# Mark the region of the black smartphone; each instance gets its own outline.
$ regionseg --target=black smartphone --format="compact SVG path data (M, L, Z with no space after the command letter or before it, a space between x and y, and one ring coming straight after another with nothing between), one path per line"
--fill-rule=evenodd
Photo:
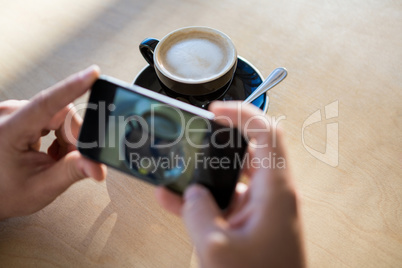
M182 194L187 186L192 183L200 183L209 189L221 209L227 208L233 195L242 165L247 145L246 141L237 129L220 125L214 121L214 114L208 111L146 89L133 85L128 84L111 77L101 76L92 86L83 122L79 136L77 146L82 155L155 185L161 185L178 194Z

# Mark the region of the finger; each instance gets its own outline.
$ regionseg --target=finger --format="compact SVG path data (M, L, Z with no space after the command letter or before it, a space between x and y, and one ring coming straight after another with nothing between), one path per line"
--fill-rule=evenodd
M48 148L47 152L54 160L58 160L62 158L69 153L75 150L76 150L76 146L71 144L60 144L59 140L57 139L53 141L53 142Z
M38 138L38 140L32 144L30 145L30 149L37 151L39 151L41 146L41 138ZM40 135L42 137L43 137L49 134L50 132L50 130L45 130L47 129L43 130L42 131Z
M261 146L254 148L254 157L245 165L251 165L253 176L250 186L252 189L251 197L253 202L263 204L268 202L267 200L273 197L270 193L277 192L284 187L292 188L291 177L286 156L286 152L283 140L283 132L278 128L273 129L270 125L270 121L259 109L252 105L244 105L238 102L215 102L210 105L210 110L217 116L223 115L231 119L234 126L236 126L249 137L256 140L256 144ZM275 143L272 141L275 137Z
M220 230L219 223L223 221L221 213L209 191L205 187L198 185L192 185L185 191L184 198L185 202L183 207L182 214L186 226L192 239L196 246L201 249L209 242L205 239L209 239L210 235Z
M246 161L241 172L241 177L245 176L248 179L252 179L252 177L255 171L255 168L253 164L252 166L252 162L255 156L255 148L251 146L248 146L248 149L244 157L245 161Z
M63 110L67 105L86 92L96 80L99 75L99 67L95 66L92 66L84 70L69 77L46 90L42 91L32 98L31 102L15 113L13 120L10 120L10 136L18 140L21 138L21 132L27 136L35 135L47 127L52 118L60 112L60 110L63 116ZM64 113L68 112L66 109Z
M0 116L6 115L10 114L24 106L30 102L27 100L9 100L1 102L0 103Z
M248 190L249 188L247 184L240 182L238 183L237 184L235 190L235 200L237 204L238 202L237 206L242 206L247 202L248 198Z
M56 135L61 144L71 144L76 145L76 144L81 126L83 121L81 117L77 112L74 106L70 104L69 109L67 116L62 120L64 121L61 126L61 127L56 130Z
M59 129L62 125L69 112L70 109L72 109L73 105L74 104L70 103L68 105L64 107L53 116L48 122L44 128L50 130L54 130Z
M50 146L48 147L47 151L48 155L52 157L52 159L57 160L59 160L59 149L60 145L58 144L57 140L54 140Z
M180 217L183 204L183 198L178 195L170 191L164 187L157 187L155 191L155 195L158 202L163 208L172 213Z
M225 212L225 215L228 215L230 218L232 214L236 214L237 212L241 210L248 201L249 194L248 193L248 187L249 186L244 183L240 182L238 182L236 186L235 191L232 202L231 203L229 207Z
M219 118L220 115L230 119L235 127L238 127L244 135L251 139L255 139L256 146L254 148L254 156L262 160L265 156L274 155L278 157L285 156L285 151L283 141L283 133L279 127L275 126L271 126L271 121L268 117L264 115L262 111L256 107L250 104L242 104L239 102L213 102L210 106L210 110ZM223 120L222 123L227 124L227 120Z
M94 162L81 156L78 151L73 151L45 170L38 174L29 181L32 194L37 195L38 200L43 200L43 202L50 202L63 192L74 183L84 178L91 177L98 181L104 180L106 176L106 166Z
M239 102L213 102L210 106L209 110L216 115L217 122L226 125L231 125L239 129L247 140L249 147L263 148L265 150L258 152L261 154L266 154L269 152L270 142L271 132L270 123L266 115L259 109L252 105L243 105Z
M267 155L261 157L261 167L255 170L250 185L251 191L250 202L273 217L277 217L278 221L282 215L296 214L297 207L296 192L287 155L282 131L277 131L276 136L276 146L272 147L270 151Z
M232 124L237 127L245 134L250 138L258 138L263 135L258 133L265 133L262 131L257 131L258 129L265 130L265 132L270 129L270 123L267 116L259 109L253 105L249 104L244 104L235 101L229 102L215 101L209 106L209 110L214 113L217 117L218 123L220 120L222 124L228 124L227 119L228 118L230 119ZM253 132L249 130L257 129Z
M231 215L228 219L228 224L231 229L238 229L242 227L248 223L248 221L253 214L253 209L256 210L254 206L250 204L252 203L247 203L239 210L232 214Z
M80 127L82 123L81 117L75 112L75 108L71 105L67 118L70 118L62 124L60 128L58 128L55 132L56 139L51 145L48 149L48 153L53 159L58 160L65 156L67 154L76 149L76 141L78 137Z

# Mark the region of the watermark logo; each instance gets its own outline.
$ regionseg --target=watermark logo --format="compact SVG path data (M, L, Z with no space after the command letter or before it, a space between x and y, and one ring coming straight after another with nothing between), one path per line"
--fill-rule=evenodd
M71 130L72 115L67 116L65 122L66 136L72 144L77 144L79 148L89 149L96 148L103 153L103 157L114 157L120 161L124 161L131 169L135 168L144 173L149 172L155 172L159 166L163 170L180 170L185 171L189 165L188 159L199 165L204 164L199 168L204 168L227 169L226 164L230 162L225 156L226 152L235 151L242 147L242 140L234 126L242 126L244 138L251 150L262 149L269 151L277 146L276 140L277 136L276 130L279 124L287 116L269 117L262 113L257 113L242 120L242 107L240 103L237 109L237 115L227 116L216 116L215 119L221 123L216 124L206 118L196 117L175 107L163 104L133 105L113 104L107 105L104 101L97 104L93 103L78 105L75 111L84 110L92 113L92 117L97 123L95 129L87 129L93 133L89 140L77 141ZM335 101L324 106L324 114L320 109L311 114L303 123L301 137L304 148L317 159L333 167L337 167L339 162L339 135L338 122L330 119L338 118L339 112L339 101ZM305 128L317 123L326 124L325 152L319 151L306 144ZM252 157L245 162L260 168L285 168L284 159L274 153L267 157L258 159ZM167 156L172 152L180 156L174 161ZM196 152L203 152L205 157L200 157ZM213 156L220 156L221 161Z
M325 119L324 118L321 113L321 110L317 110L306 119L303 124L302 129L302 142L305 149L312 155L319 160L333 167L337 167L339 162L339 135L338 122L327 123L326 128L326 136L325 151L326 152L322 153L312 148L305 143L304 132L306 127L316 123L338 117L339 113L339 101L335 101L325 106Z

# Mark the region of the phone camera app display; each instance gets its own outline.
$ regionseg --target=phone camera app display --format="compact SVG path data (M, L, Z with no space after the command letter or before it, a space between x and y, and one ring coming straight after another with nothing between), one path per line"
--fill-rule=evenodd
M208 146L208 135L210 127L207 119L196 117L177 108L137 94L132 94L128 91L117 88L113 103L116 109L109 114L109 133L125 133L117 135L117 142L120 146L119 156L124 158L124 164L127 171L154 184L163 185L168 185L170 189L180 192L194 179L195 165L195 156L203 147ZM110 126L116 129L111 131Z

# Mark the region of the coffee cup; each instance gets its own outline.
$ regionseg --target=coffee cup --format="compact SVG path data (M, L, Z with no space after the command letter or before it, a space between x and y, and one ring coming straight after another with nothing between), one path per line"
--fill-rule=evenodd
M191 97L206 96L221 96L229 87L232 81L237 65L237 53L234 44L228 36L218 30L206 27L193 26L178 29L168 34L160 40L148 38L141 42L140 47L140 51L147 62L153 67L162 86L166 90L175 93L179 96Z

